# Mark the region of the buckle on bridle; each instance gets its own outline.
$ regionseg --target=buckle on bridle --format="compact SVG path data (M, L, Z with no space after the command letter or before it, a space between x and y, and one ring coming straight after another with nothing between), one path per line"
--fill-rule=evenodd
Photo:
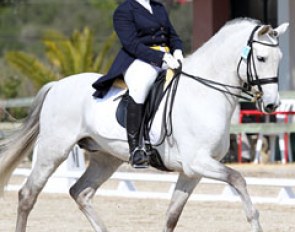
M250 92L252 89L252 87L249 83L245 82L244 81L243 85L242 89L243 87L243 91Z
M259 91L257 91L253 93L253 97L251 101L252 102L254 103L262 98L263 94L263 92Z

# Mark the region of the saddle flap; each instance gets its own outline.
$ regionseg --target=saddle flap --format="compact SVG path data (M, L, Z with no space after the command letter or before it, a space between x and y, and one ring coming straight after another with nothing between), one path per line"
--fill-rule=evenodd
M160 72L155 82L150 91L146 100L144 112L145 112L144 119L145 117L145 123L148 123L155 114L157 110L164 95L165 91L171 82L173 78L174 74L174 70L169 69L162 72ZM119 124L124 128L126 128L126 117L127 113L128 97L129 94L127 90L126 92L122 97L118 105L116 112L116 117ZM122 83L117 82L117 84L120 83L121 87L123 87Z
M128 97L128 91L126 91L126 92L122 97L118 105L116 112L116 118L119 124L124 128L126 128L126 119L127 113Z

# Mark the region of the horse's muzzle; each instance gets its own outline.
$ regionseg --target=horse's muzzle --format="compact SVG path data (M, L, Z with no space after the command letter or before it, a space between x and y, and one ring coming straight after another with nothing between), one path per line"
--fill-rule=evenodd
M278 107L278 105L274 104L269 104L264 107L264 111L267 113L273 113Z
M278 104L274 103L272 103L264 104L262 99L258 99L260 100L256 101L256 105L257 109L261 110L260 111L265 113L268 114L272 113L276 111L280 104L280 101Z

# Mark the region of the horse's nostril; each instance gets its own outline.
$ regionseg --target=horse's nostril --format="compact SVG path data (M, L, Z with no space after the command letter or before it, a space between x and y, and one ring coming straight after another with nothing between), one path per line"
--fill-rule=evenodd
M267 113L271 113L275 111L277 107L277 105L273 104L268 104L265 108L265 110Z

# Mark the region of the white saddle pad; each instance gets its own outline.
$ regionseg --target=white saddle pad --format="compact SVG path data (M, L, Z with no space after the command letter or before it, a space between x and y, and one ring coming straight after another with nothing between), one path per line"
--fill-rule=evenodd
M121 126L117 121L116 116L116 112L118 105L120 101L120 96L124 94L125 90L120 89L118 88L112 87L109 91L107 95L102 99L98 98L95 99L95 121L94 125L97 132L102 136L108 139L127 140L127 134L126 129ZM155 118L150 134L151 144L156 144L160 139L160 129L161 121L159 115Z

